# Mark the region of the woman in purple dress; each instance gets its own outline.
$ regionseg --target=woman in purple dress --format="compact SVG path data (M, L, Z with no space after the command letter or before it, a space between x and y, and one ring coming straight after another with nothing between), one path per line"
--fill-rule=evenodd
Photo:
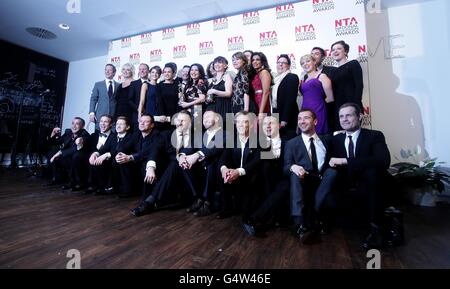
M317 65L313 57L310 54L302 56L300 63L308 77L300 83L300 91L303 96L302 109L306 109L307 108L312 110L316 113L318 122L316 126L316 132L319 134L326 134L330 132L328 126L326 104L334 101L331 81L326 75L317 71Z

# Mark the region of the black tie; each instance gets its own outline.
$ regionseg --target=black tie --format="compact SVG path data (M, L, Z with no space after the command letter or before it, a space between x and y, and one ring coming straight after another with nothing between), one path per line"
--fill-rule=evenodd
M109 81L108 94L109 98L112 98L113 94L113 92L112 81Z
M123 139L123 137L118 137L117 142L120 143Z
M352 136L350 135L347 137L349 138L348 153L349 158L353 158L355 157L354 152L354 144L352 140Z
M107 137L107 134L105 133L100 133L100 136L103 137Z
M310 139L310 143L311 159L313 170L314 173L318 173L318 163L316 150L314 142L314 138L312 136Z

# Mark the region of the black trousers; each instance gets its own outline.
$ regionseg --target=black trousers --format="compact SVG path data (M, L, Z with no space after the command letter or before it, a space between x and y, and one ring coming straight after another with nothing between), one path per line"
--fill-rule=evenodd
M108 188L112 186L112 182L111 178L112 174L112 162L109 160L105 160L101 165L97 166L90 165L89 168L89 182L88 182L91 187L100 189L104 189Z
M143 178L141 178L141 174L139 170L140 164L138 164L131 162L123 164L118 164L114 159L112 164L113 170L113 179L112 183L114 188L117 193L125 195L131 195L138 194L141 190L143 182Z
M386 189L387 172L382 169L370 168L365 170L355 171L350 171L346 169L339 169L337 188L334 196L333 197L333 204L337 209L345 214L346 211L350 212L359 213L356 211L363 211L365 214L365 218L370 222L378 225L382 224L384 209L386 205L386 197L385 193Z
M295 222L309 227L313 226L317 215L321 213L322 207L333 186L338 174L336 170L329 168L323 174L323 176L314 176L310 174L306 175L305 178L301 179L293 173L290 174L290 194L291 214L293 217Z
M146 196L145 201L151 203L164 203L171 197L170 194L173 190L179 192L185 189L189 191L192 196L200 196L202 191L201 186L200 178L198 177L199 171L199 166L195 166L189 170L185 170L181 168L176 160L171 160L168 165L161 177L155 184L146 191ZM149 194L149 189L151 191Z
M83 151L78 151L73 154L66 156L62 156L55 160L52 165L53 173L53 178L57 181L63 181L68 178L72 186L73 185L79 185L83 186L87 183L88 175L88 170L86 169L89 165L88 160L89 155Z
M234 183L230 184L223 184L221 190L222 210L227 211L241 212L244 220L249 219L252 214L256 209L258 205L258 200L260 200L262 193L257 183L257 175L244 175L246 176L239 177Z

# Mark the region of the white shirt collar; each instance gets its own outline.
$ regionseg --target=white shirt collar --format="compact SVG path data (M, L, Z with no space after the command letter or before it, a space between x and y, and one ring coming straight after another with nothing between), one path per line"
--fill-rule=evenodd
M361 132L361 128L356 131L354 132L347 132L346 130L346 137L351 136L352 136L352 139L357 139L359 136Z
M317 133L312 134L314 135L309 136L303 133L301 134L302 136L302 138L305 143L309 143L311 137L313 137L316 142L319 138L317 134Z

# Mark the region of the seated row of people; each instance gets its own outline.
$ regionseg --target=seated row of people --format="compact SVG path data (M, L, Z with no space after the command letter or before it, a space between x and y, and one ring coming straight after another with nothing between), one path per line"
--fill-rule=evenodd
M265 116L259 130L253 114L243 111L236 114L234 131L229 132L222 130L220 114L207 110L202 117L203 128L195 127L188 111L180 111L175 118L175 130L161 133L154 129L154 120L151 115L143 114L139 121L139 131L133 135L127 133L130 126L126 118L119 117L116 124L116 133L111 132L112 121L110 116L102 116L99 124L100 132L90 135L84 131L82 118L74 118L71 129L58 138L58 127L54 130L50 139L61 143L61 149L51 159L56 178L63 169L70 173L71 187L76 191L87 185L83 181L84 174L90 167L88 193L96 191L101 194L112 194L111 186L123 196L130 196L141 191L143 196L138 206L130 212L137 217L153 212L183 195L189 197L192 205L186 210L196 216L205 216L217 211L216 218L226 218L241 213L244 230L251 235L257 235L268 220L280 213L289 213L295 225L295 234L305 244L316 241L320 233L325 233L332 217L327 209L331 199L331 207L336 207L342 200L343 192L351 189L367 196L370 232L363 242L364 248L381 247L390 236L383 232L383 211L385 205L382 185L390 163L390 155L383 134L378 131L360 128L362 115L358 104L347 103L339 109L340 124L345 131L336 135L317 136L316 129L318 119L311 109L302 110L298 115L299 134L291 139L279 135L280 124L276 116Z

